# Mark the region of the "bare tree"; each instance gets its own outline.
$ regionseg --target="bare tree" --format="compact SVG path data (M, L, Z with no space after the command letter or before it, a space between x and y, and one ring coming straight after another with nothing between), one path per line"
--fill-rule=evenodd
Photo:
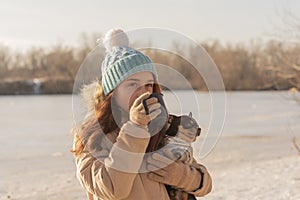
M1 74L5 74L8 70L10 66L11 62L10 50L7 46L0 44L0 71L3 73L0 73Z
M270 66L266 69L272 71L276 74L277 80L284 79L290 83L292 87L299 89L300 87L300 28L300 17L296 16L289 8L283 8L281 12L278 13L282 24L281 27L276 27L277 32L275 34L276 38L280 41L285 41L276 43L281 45L276 51L272 51L275 57L274 57L282 66Z

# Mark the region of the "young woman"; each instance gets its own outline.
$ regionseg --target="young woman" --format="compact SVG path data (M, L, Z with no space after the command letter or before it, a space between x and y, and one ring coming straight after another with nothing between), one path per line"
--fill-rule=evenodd
M147 56L136 50L128 47L128 38L123 31L114 29L108 32L104 40L107 50L107 54L102 64L102 77L101 84L97 84L94 95L93 108L82 124L75 130L73 152L75 157L77 170L77 177L87 193L89 200L119 200L123 199L138 200L170 199L167 192L165 185L170 185L196 196L204 196L212 190L212 180L206 168L195 161L191 164L186 164L180 161L169 162L168 158L158 153L151 153L157 146L158 140L162 136L158 134L150 136L147 125L161 113L161 105L155 97L148 98L151 93L162 93L157 80L157 73L151 61ZM150 114L147 114L141 100L146 99Z

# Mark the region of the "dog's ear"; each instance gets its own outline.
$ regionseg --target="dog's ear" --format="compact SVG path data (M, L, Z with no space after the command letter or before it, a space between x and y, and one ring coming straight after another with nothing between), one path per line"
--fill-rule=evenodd
M189 117L193 118L192 117L192 112L190 112L189 115Z

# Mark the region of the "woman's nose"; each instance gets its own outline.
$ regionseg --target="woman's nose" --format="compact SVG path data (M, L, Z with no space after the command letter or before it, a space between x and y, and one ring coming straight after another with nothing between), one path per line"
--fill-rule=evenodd
M153 89L153 88L146 85L143 87L145 88L145 92L149 92L152 93Z
M144 85L142 86L137 89L139 91L137 91L139 95L144 94L142 93L150 92L151 93L152 92L152 88L148 87L146 86L148 85Z

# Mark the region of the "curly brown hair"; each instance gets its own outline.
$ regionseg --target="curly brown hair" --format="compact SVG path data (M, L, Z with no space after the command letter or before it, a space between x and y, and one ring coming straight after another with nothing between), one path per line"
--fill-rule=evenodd
M118 133L120 130L114 117L112 112L111 105L114 100L112 92L105 96L99 80L95 89L93 102L94 106L94 116L93 114L89 116L77 127L76 126L71 129L71 132L74 136L74 145L71 151L75 156L79 156L83 151L86 147L90 151L95 151L103 149L100 145L104 135L115 131ZM146 151L149 152L156 150L158 147L159 143L164 136L165 135L161 132L151 137ZM158 83L154 83L153 88L153 93L161 93L161 88Z

